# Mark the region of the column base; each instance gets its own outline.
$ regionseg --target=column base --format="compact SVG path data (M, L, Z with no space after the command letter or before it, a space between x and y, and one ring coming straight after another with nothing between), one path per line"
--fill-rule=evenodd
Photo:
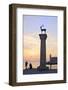
M37 70L41 71L48 70L49 70L49 67L45 66L41 66L37 67Z

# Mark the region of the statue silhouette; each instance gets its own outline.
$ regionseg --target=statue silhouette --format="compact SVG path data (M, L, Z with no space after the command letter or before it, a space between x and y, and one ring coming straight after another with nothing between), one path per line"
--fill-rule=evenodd
M29 69L32 69L32 64L30 62L29 67Z
M25 68L27 69L28 64L27 60L25 63Z

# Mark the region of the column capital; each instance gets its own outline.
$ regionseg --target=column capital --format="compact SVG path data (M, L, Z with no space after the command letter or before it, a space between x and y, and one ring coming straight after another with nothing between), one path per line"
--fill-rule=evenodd
M47 38L47 34L39 34L41 40L42 39L46 39Z

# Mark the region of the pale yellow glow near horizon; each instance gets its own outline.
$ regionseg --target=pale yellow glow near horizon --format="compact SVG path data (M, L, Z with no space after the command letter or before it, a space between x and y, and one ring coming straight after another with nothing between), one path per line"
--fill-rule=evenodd
M38 33L28 34L30 33L24 35L24 60L27 61L39 61L40 59L40 39ZM52 56L57 56L57 43L53 37L49 35L49 38L47 38L46 51L46 55L47 61L49 58L50 53Z

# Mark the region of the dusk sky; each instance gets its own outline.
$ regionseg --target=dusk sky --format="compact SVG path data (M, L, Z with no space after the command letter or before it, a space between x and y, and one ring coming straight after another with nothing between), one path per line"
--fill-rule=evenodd
M40 40L39 35L41 32L40 27L43 23L44 27L45 29L46 27L46 31L48 38L47 36L46 43L46 57L48 62L49 58L50 53L52 56L57 56L57 17L55 16L35 16L31 15L33 16L28 15L24 15L23 17L24 21L23 19L24 24L23 28L24 26L24 63L26 61L31 62L34 66L35 67L36 66L37 68L37 64L39 67L40 55ZM38 62L36 63L34 65L34 62Z

